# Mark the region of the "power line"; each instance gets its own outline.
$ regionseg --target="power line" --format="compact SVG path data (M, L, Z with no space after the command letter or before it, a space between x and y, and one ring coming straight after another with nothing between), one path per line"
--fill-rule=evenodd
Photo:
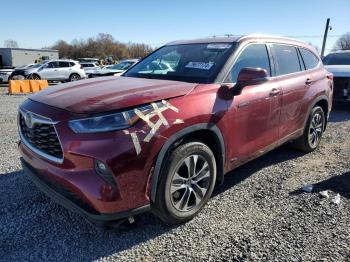
M293 36L286 36L284 37L295 38L323 38L323 35L297 35ZM329 35L326 37L334 37L338 38L342 36L343 35Z

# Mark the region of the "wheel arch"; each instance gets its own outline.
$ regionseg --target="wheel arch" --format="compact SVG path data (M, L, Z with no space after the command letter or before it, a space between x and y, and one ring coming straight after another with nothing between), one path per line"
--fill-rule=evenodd
M190 140L191 139L195 140L200 141L206 144L210 147L214 154L217 162L217 179L221 184L223 181L224 173L225 153L225 149L224 140L221 132L219 128L214 124L203 123L201 124L196 124L185 128L177 132L169 138L167 140L159 152L156 160L154 170L151 181L151 187L150 198L153 203L155 202L158 184L159 176L161 172L163 166L163 162L166 158L171 150L175 147L181 144L182 141ZM210 136L208 138L204 139L206 133ZM212 141L209 139L214 138Z
M318 96L311 104L308 109L308 113L304 121L304 129L312 109L316 106L320 106L323 110L326 117L325 118L325 125L324 129L326 129L328 123L329 109L329 100L327 96L325 95L320 95L322 96Z

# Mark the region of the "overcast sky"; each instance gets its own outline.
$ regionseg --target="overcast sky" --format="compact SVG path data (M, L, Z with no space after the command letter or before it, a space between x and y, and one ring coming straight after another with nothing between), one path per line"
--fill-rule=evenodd
M197 1L183 0L171 1L159 0L137 1L133 0L123 1L54 0L50 1L32 0L28 1L18 0L14 1L5 1L1 3L1 17L0 46L8 39L16 40L20 47L31 48L38 48L50 46L60 39L70 42L74 39L88 38L101 32L111 34L116 39L122 42L141 42L149 44L155 47L170 41L180 39L188 39L229 33L237 35L253 33L262 33L295 37L320 47L322 40L326 19L331 18L332 29L327 45L327 49L331 49L338 36L350 31L350 0L288 0L281 0L277 1L269 0L244 0L240 1L224 0L207 0Z

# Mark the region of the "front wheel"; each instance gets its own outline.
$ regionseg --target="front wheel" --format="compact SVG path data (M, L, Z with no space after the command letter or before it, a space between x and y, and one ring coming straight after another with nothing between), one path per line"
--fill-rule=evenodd
M33 80L40 80L40 76L36 74L32 74L30 75L29 75L28 79Z
M320 106L317 106L312 109L307 122L306 125L303 135L298 139L294 142L295 146L299 149L305 152L311 152L313 151L319 146L321 139L325 126L325 114L323 110Z
M216 164L215 157L208 146L200 142L190 142L180 146L172 151L167 159L165 159L164 167L160 175L155 202L152 208L155 214L166 223L171 224L183 223L193 218L199 212L209 199L213 191L216 179Z

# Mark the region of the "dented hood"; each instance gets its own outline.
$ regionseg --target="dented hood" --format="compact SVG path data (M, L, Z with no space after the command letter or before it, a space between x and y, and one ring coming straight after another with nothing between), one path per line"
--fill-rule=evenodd
M77 82L62 84L50 87L30 97L29 99L42 103L76 113L96 113L120 109L127 107L131 107L173 97L184 95L190 92L196 84L183 82L151 79L124 77L101 77L103 78L85 80Z

